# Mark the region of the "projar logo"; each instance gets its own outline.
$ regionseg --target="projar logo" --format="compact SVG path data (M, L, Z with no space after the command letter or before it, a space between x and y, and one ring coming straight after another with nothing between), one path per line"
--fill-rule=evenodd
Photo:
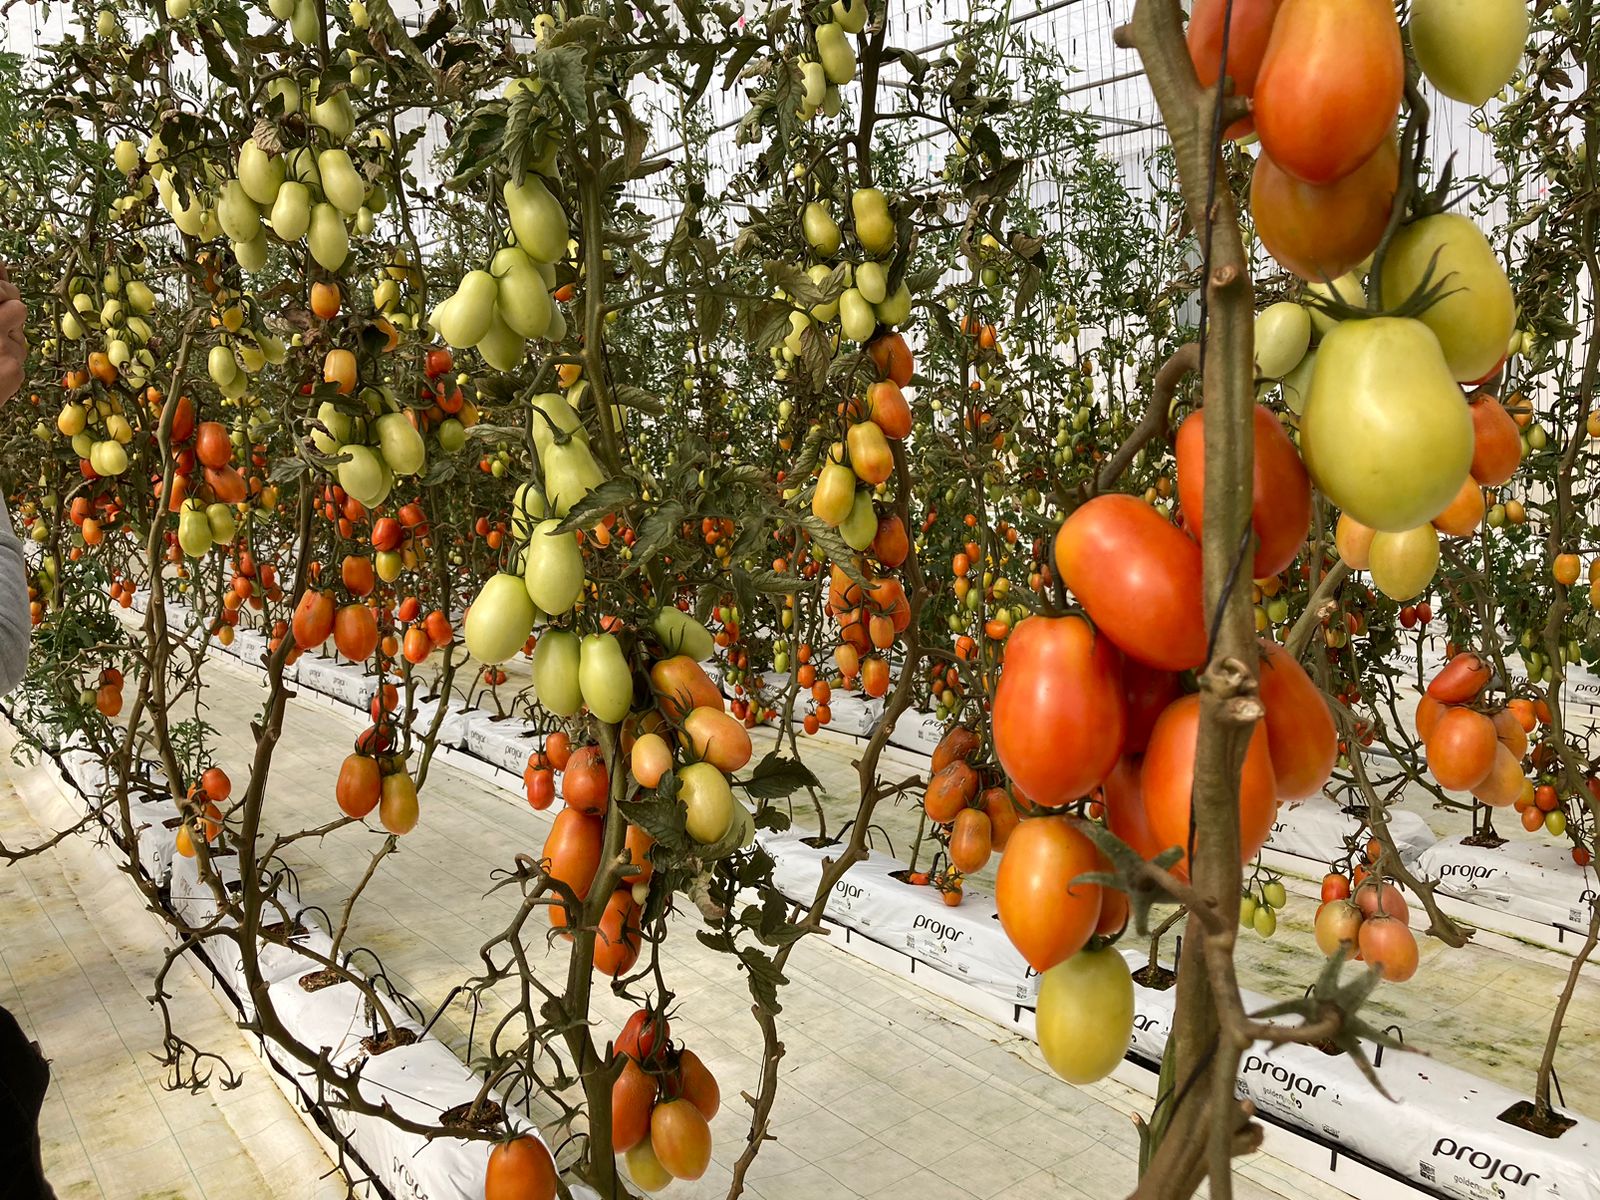
M428 1193L421 1185L412 1172L409 1165L397 1155L392 1158L392 1176L395 1183L402 1186L405 1190L405 1194L418 1200L428 1200Z
M1443 1137L1436 1142L1432 1152L1433 1157L1439 1159L1451 1159L1464 1164L1473 1171L1480 1173L1479 1178L1490 1181L1501 1181L1511 1184L1525 1187L1541 1177L1537 1173L1529 1173L1519 1164L1502 1159L1489 1152L1457 1143L1453 1138Z
M1458 878L1467 882L1473 882L1491 877L1497 873L1497 868L1482 865L1462 863L1449 863L1440 867L1439 876L1440 881L1451 878Z
M1158 1015L1145 1013L1136 1013L1133 1022L1134 1029L1143 1032L1152 1032L1159 1033L1165 1030L1166 1024L1162 1017Z
M1581 894L1579 898L1579 904L1586 907L1593 908L1597 899L1597 893L1592 889L1585 889Z
M953 942L961 939L964 935L964 931L948 924L939 918L924 914L920 914L915 917L913 924L913 930L927 930L939 939Z
M1327 1085L1315 1082L1311 1078L1259 1055L1247 1056L1243 1070L1247 1081L1251 1075L1258 1075L1283 1092L1289 1095L1298 1107L1304 1099L1319 1097L1330 1090Z
M859 899L863 893L861 885L842 880L834 885L834 892L848 901Z

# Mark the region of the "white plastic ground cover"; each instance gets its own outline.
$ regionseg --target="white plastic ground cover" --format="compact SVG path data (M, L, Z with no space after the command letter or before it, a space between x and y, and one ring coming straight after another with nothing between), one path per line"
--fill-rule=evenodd
M142 802L130 802L129 815L137 845L139 865L145 874L159 885L167 882L175 853L175 827L169 827L168 822L178 820L180 815L177 805L168 799ZM111 822L116 823L114 814Z
M460 744L465 752L520 778L527 766L529 757L539 744L532 736L538 729L534 723L519 717L499 718L493 713L479 708L463 712L464 728Z
M200 877L198 858L176 856L172 862L169 884L169 904L174 913L191 927L198 928L208 925L221 911L211 882ZM237 862L230 858L214 858L211 864L224 889L238 891L240 877Z
M1267 842L1272 849L1325 864L1332 858L1341 855L1347 839L1358 835L1365 827L1362 821L1325 796L1318 796L1297 804L1281 806ZM1409 864L1418 860L1437 840L1423 818L1409 810L1395 809L1388 816L1389 829L1402 860Z
M1421 856L1419 864L1426 877L1438 882L1440 893L1483 907L1510 912L1528 919L1572 931L1586 930L1596 898L1596 877L1592 868L1580 868L1572 859L1568 845L1517 839L1493 849L1466 845L1460 836L1438 842Z
M360 1094L378 1104L387 1103L398 1115L422 1122L436 1121L441 1112L476 1098L481 1082L449 1048L428 1033L412 1045L369 1056L360 1041L374 1031L362 994L348 981L312 993L299 986L299 978L320 965L299 951L312 948L325 956L333 949L326 933L313 927L287 945L262 944L258 962L279 1017L297 1041L314 1048L328 1047L331 1061L342 1067L364 1062ZM346 1110L324 1105L320 1111L346 1137L369 1171L396 1200L482 1200L490 1142L450 1138L428 1139L402 1132L381 1118L355 1117ZM172 872L169 904L177 915L195 925L208 921L217 911L214 893L199 881L198 860L179 857ZM251 1014L235 943L223 937L207 941L205 959L225 989L219 994L240 1004L242 1017ZM260 1049L283 1070L299 1079L307 1070L277 1044L264 1042ZM544 1140L531 1122L506 1106L508 1122L519 1131ZM224 880L238 878L237 866L225 859L215 863ZM576 1200L600 1200L593 1190L576 1183L570 1189ZM90 801L67 770L58 776L87 805ZM396 1008L392 1023L420 1033ZM308 1106L318 1100L314 1092L303 1086L298 1089ZM291 915L298 910L289 897L282 897Z
M437 744L441 746L460 747L465 736L466 726L466 712L446 703L446 710L437 731ZM430 729L441 705L440 698L418 698L413 706L412 728L414 735L420 736Z
M910 752L932 755L945 733L944 724L933 714L908 707L900 716L889 733L889 743Z
M886 855L870 851L867 859L853 866L835 888L827 907L828 918L1012 1003L1031 1004L1037 994L1038 977L1001 931L993 898L969 889L959 907L946 907L931 887L910 885L890 875L906 865ZM760 832L757 839L775 860L774 881L783 894L796 902L810 905L822 876L824 858L837 857L842 847L814 848L792 833L776 835Z
M1498 1119L1523 1096L1421 1054L1387 1050L1376 1073L1395 1103L1377 1094L1348 1055L1327 1055L1313 1046L1256 1044L1246 1051L1235 1092L1282 1122L1328 1140L1452 1200L1600 1200L1600 1125L1583 1117L1559 1139L1546 1139ZM1247 1004L1258 1006L1262 998L1247 997ZM1142 1008L1144 988L1137 995Z
M85 797L98 800L106 791L109 780L102 757L90 750L79 748L65 750L60 756L62 768L77 788Z
M344 1109L334 1109L331 1116L369 1164L382 1164L398 1185L395 1195L409 1198L482 1197L491 1142L450 1139L429 1140L405 1131L380 1118L356 1116ZM413 1045L392 1049L365 1060L358 1092L372 1104L388 1104L398 1116L420 1123L436 1123L444 1112L475 1100L480 1089L476 1078L464 1077L453 1051L431 1037ZM530 1121L511 1111L509 1120L519 1131L539 1136ZM594 1194L576 1187L574 1195Z
M366 679L365 673L359 668L332 658L318 658L302 657L299 661L298 684L356 708L361 707Z
M268 647L268 639L257 631L246 628L236 628L233 643L226 648L240 662L260 668Z

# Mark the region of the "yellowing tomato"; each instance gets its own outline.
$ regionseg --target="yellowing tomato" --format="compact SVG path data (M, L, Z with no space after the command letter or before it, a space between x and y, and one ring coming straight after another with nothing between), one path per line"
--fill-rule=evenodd
M1455 499L1471 463L1474 442L1472 420L1435 337L1420 321L1395 318L1344 321L1322 340L1301 426L1301 452L1312 479L1331 501L1362 524L1380 531L1401 532L1427 523Z
M1488 241L1471 220L1458 214L1439 214L1401 228L1391 244L1382 266L1382 300L1387 308L1402 304L1421 284L1432 263L1431 284L1443 284L1444 295L1421 314L1419 319L1436 335L1454 379L1473 383L1491 374L1505 358L1509 340L1515 328L1515 303L1508 279Z
M1134 1017L1134 990L1127 963L1115 948L1080 952L1046 971L1041 980L1036 1016L1039 1045L1052 1070L1070 1083L1084 1085L1107 1077L1122 1060L1130 1044Z
M1419 66L1437 90L1453 99L1480 107L1512 80L1525 49L1529 23L1528 0L1412 0L1408 30Z

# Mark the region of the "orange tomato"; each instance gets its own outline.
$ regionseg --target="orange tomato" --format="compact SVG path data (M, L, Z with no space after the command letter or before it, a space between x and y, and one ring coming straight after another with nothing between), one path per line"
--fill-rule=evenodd
M1152 666L1176 671L1196 667L1204 661L1208 642L1201 597L1201 548L1190 537L1169 523L1146 501L1131 496L1112 494L1095 497L1074 511L1057 534L1053 551L1058 571L1101 632L1124 652Z
M1343 177L1325 185L1307 183L1279 167L1265 151L1259 156L1254 170L1250 194L1251 215L1263 245L1280 265L1304 280L1317 281L1337 279L1363 262L1377 247L1387 227L1399 178L1399 158L1396 138L1387 136L1361 165Z
M1249 98L1252 94L1282 0L1232 0L1232 14L1228 15L1229 0L1195 0L1186 35L1190 54L1199 83L1206 88L1213 88L1222 74L1230 78L1234 95ZM1235 139L1247 136L1255 126L1252 118L1246 115L1228 127L1224 136ZM1225 25L1227 45L1226 60L1223 53Z
M1199 696L1189 695L1174 702L1156 723L1141 769L1141 784L1151 833L1164 850L1177 845L1186 852L1172 870L1181 878L1188 878L1187 848L1189 839L1200 709ZM1241 863L1250 861L1265 843L1277 812L1276 784L1265 722L1256 725L1246 751L1239 789L1239 834Z
M1103 900L1100 886L1089 883L1073 883L1079 875L1104 870L1104 862L1091 840L1083 833L1076 818L1051 816L1022 821L1010 835L996 878L996 901L999 919L1009 939L1034 969L1042 972L1070 957L1085 945L1099 921Z
M1311 480L1299 455L1276 416L1262 405L1255 405L1253 417L1254 449L1252 526L1258 539L1251 573L1253 578L1266 578L1285 570L1294 560L1305 540L1311 519ZM1178 492L1186 521L1197 539L1202 536L1205 504L1204 465L1204 409L1191 414L1180 427L1175 440Z
M1405 60L1399 26L1391 0L1345 0L1333 5L1320 0L1285 0L1278 14L1257 77L1253 96L1256 127L1263 147L1284 170L1311 184L1328 184L1349 174L1369 158L1393 127L1404 92Z
M1008 640L993 704L992 725L995 752L1002 768L1025 796L1045 807L1059 807L1088 794L1107 776L1123 750L1127 714L1121 690L1121 663L1114 647L1082 618L1031 616L1018 623Z

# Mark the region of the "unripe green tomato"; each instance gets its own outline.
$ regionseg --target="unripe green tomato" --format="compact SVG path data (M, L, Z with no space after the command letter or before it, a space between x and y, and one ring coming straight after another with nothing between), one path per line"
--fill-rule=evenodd
M1565 813L1560 810L1554 810L1546 814L1544 824L1547 831L1552 837L1560 837L1564 835L1567 825L1567 819Z
M1273 880L1263 886L1263 897L1269 907L1275 910L1280 910L1285 907L1287 899L1285 886L1281 881Z
M1276 930L1277 921L1275 913L1270 907L1260 906L1255 910L1253 924L1256 933L1264 939L1271 938Z
M1240 905L1240 922L1242 926L1249 927L1253 925L1257 904L1256 899L1252 896L1246 895L1241 898Z

